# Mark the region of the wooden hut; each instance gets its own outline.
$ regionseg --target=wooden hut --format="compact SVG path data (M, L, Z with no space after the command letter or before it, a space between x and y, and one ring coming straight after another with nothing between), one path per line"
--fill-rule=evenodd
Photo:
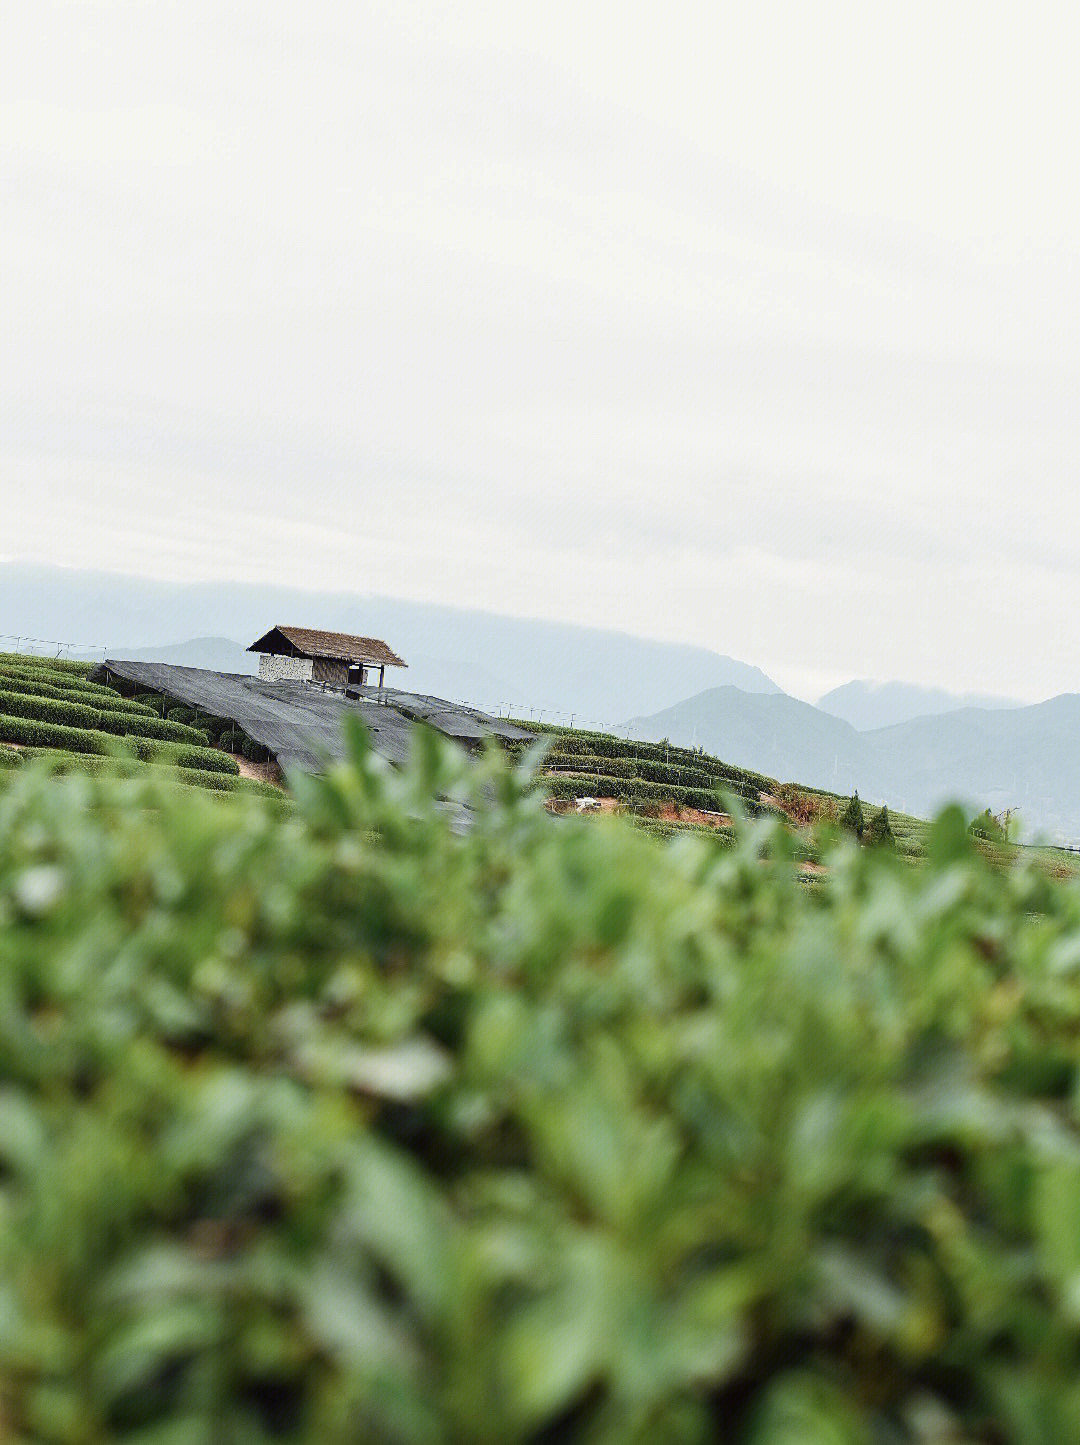
M406 667L406 663L380 639L291 626L275 626L246 649L259 654L259 678L269 681L298 680L328 684L338 687L367 685L371 671L378 670L378 687L383 687L386 667Z

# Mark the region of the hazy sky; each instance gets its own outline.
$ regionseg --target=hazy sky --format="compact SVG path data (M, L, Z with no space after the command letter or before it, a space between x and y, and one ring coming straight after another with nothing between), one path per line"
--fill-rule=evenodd
M891 677L1037 698L1080 687L1080 29L1076 7L825 4L388 4L44 3L3 6L0 149L3 175L2 556L182 579L224 577L366 591L595 624L711 646L759 665L806 697L852 676Z

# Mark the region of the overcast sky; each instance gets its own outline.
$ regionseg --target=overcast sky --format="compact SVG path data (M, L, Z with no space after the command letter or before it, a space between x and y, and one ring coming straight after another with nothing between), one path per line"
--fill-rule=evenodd
M755 663L807 698L851 676L901 679L1036 698L1080 687L1080 29L1077 7L943 5L472 3L33 3L3 5L0 153L3 175L2 556L179 579L226 578L345 588L599 625L708 646Z

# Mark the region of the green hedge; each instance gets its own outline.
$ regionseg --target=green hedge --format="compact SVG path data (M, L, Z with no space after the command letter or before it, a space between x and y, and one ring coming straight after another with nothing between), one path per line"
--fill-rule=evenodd
M31 719L71 727L89 728L114 734L174 741L207 742L206 735L193 728L155 717L147 712L124 710L121 702L120 710L100 708L0 689L0 713L10 717Z
M561 775L548 775L543 778L541 785L550 797L565 799L586 795L596 795L617 799L632 807L670 803L712 812L722 811L721 799L712 790L649 782L641 779L601 778L598 782L594 775L573 776Z
M413 765L396 773L356 747L354 766L324 779L301 779L287 822L258 797L227 806L195 789L158 789L133 808L131 783L15 774L0 798L0 1280L0 1394L7 1437L56 1445L219 1440L307 1442L731 1442L735 1445L1051 1445L1080 1439L1080 889L1020 868L996 874L976 853L956 810L929 829L925 869L823 834L825 877L808 888L777 824L743 826L728 848L683 832L670 845L622 823L553 822L515 780L421 738ZM468 800L473 825L459 837L443 797Z
M204 714L200 714L198 721L199 728L206 732L213 742L217 744L221 736L232 729L234 725L230 719Z
M220 792L254 792L269 797L288 798L283 789L257 779L247 779L233 773L194 767L178 767L169 759L150 759L146 761L131 757L124 758L64 751L49 748L27 747L15 752L0 747L0 768L9 766L2 758L10 751L12 768L39 758L48 760L51 771L61 774L76 772L135 777L144 776L149 768L158 781L165 774L170 780Z
M751 770L728 764L702 751L668 744L618 738L611 735L564 728L551 728L534 723L515 720L516 725L551 740L552 749L560 753L626 759L638 759L687 766L706 774L710 779L745 785L748 791L771 791L776 785L774 780Z
M86 701L90 699L110 699L140 711L147 710L132 699L125 698L113 688L91 682L78 676L47 672L41 669L26 669L0 666L0 686L9 687L14 690L40 689L40 695L58 695L64 699L75 701Z
M0 653L0 666L16 666L24 668L55 672L78 677L87 677L101 664L20 653Z
M98 707L108 707L113 710L127 711L141 716L152 715L151 710L134 700L125 698L113 690L77 683L70 686L48 683L14 674L0 669L0 687L5 691Z
M62 749L87 754L106 755L127 752L144 760L168 760L182 767L192 767L221 772L238 772L236 762L216 749L191 746L183 742L163 741L130 735L122 737L100 730L75 728L27 718L10 716L0 713L0 740L30 746Z
M546 766L552 771L567 770L598 773L602 777L638 777L648 781L673 783L682 786L711 787L714 775L707 770L675 763L666 763L639 757L618 758L595 754L568 752L557 749L548 754Z

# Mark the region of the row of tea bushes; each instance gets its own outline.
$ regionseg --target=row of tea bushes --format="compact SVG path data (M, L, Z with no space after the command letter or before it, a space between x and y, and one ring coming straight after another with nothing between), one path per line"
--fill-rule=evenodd
M149 709L131 699L125 699L111 688L76 679L69 680L58 674L49 674L40 669L32 671L0 666L0 687L11 692L100 706L107 700L112 706L143 714L150 713Z
M180 767L191 767L223 772L238 772L236 761L219 751L205 746L191 746L184 742L162 741L129 735L120 737L115 734L88 728L73 728L20 717L11 717L0 713L0 741L23 746L54 748L72 752L105 755L128 752L137 758L147 761L169 761Z
M551 728L537 723L515 720L515 725L549 739L553 750L562 754L574 754L622 759L639 759L687 766L707 774L710 780L746 786L749 791L770 791L775 785L774 780L751 770L727 763L703 751L669 744L626 739L600 733L564 728Z
M577 776L557 773L544 775L538 784L551 798L570 799L599 791L601 795L624 803L633 809L645 807L658 808L668 804L712 812L723 811L720 795L713 790L650 782L639 778L601 778L598 782L594 775Z
M285 797L281 789L256 779L243 778L237 773L190 766L180 766L169 758L143 760L133 757L99 755L64 751L50 748L26 747L17 751L0 744L0 769L11 769L41 759L49 763L51 771L57 774L84 773L136 778L143 775L148 767L156 770L159 782L166 774L175 782L202 787L215 792L255 792L272 797Z
M617 758L563 751L556 749L547 754L546 767L550 772L569 771L580 773L593 773L602 777L638 777L648 781L673 783L684 786L713 787L713 776L707 770L674 763L667 763L634 757Z
M98 664L53 657L48 657L25 653L0 653L0 666L10 666L33 671L58 674L75 679L87 680Z
M115 709L110 705L102 707L15 692L0 687L0 713L10 718L20 718L116 734L204 744L209 740L205 733L173 721L157 718L142 710L137 711L121 706Z

